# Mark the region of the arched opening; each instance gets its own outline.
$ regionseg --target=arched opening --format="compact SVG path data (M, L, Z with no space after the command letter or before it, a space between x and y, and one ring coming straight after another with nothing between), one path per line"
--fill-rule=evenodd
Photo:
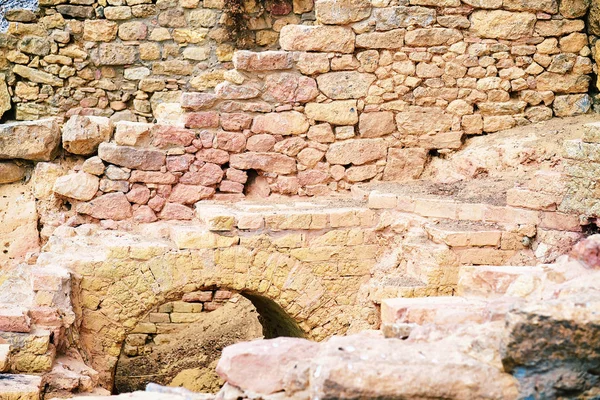
M216 365L224 348L234 343L262 338L272 338L282 336L303 337L303 332L297 324L276 302L263 296L250 293L237 293L213 288L185 294L181 299L164 303L154 308L142 318L126 337L116 367L114 382L114 393L123 393L142 390L151 382L167 386L181 387L198 392L217 392L223 383L215 372Z

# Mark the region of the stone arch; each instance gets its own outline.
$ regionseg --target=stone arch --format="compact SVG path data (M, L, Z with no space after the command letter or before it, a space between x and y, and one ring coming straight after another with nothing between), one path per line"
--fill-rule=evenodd
M108 389L112 387L114 372L125 337L150 310L164 303L180 299L184 294L210 287L226 289L241 293L252 301L264 319L264 325L273 332L285 333L317 339L336 333L344 333L353 312L345 313L349 306L354 309L355 304L340 306L335 300L336 291L325 287L321 279L291 256L276 251L250 250L246 247L235 245L216 249L174 250L166 246L161 246L111 248L104 259L74 263L71 267L73 273L73 303L78 319L72 330L73 344L78 347L86 362L100 373L100 384Z

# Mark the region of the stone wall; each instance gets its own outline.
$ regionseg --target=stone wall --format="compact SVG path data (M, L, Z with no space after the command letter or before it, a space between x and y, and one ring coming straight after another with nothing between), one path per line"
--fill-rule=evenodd
M256 173L263 177L266 193L318 195L347 190L356 182L375 180L405 180L418 178L431 155L439 155L460 148L463 138L551 118L588 112L592 101L587 93L592 71L591 52L580 13L572 13L573 4L551 0L511 1L357 1L320 0L314 5L304 2L244 3L246 34L242 44L232 33L231 14L220 1L112 1L106 4L87 1L42 3L40 12L16 11L8 13L9 28L1 37L0 69L5 74L13 110L6 115L22 120L56 115L70 119L58 130L62 122L43 122L34 135L32 125L6 124L0 128L0 158L52 161L57 154L84 156L77 159L70 176L61 178L54 192L74 203L91 201L76 210L101 219L124 219L134 215L141 221L192 217L188 206L204 198L240 200ZM119 214L103 212L107 204L119 204ZM37 143L39 148L25 149L24 142ZM262 51L236 50L236 45Z

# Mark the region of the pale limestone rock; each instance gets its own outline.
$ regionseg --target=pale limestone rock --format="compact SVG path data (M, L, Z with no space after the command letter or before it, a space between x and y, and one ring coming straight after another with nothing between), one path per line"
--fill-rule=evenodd
M536 77L537 90L544 91L552 91L556 93L582 93L587 92L591 78L587 75L581 75L573 73L567 74L561 74L549 72L545 72Z
M343 101L334 101L330 103L308 103L305 108L306 117L317 121L328 122L334 125L355 125L358 121L358 117L357 104L356 100L347 100Z
M449 131L452 126L452 115L446 113L442 110L438 108L415 107L405 112L401 112L396 115L396 122L398 130L402 135L419 135L437 132L442 132Z
M328 97L335 100L354 99L365 97L371 84L376 80L376 76L372 74L362 73L354 71L344 71L340 72L332 72L321 75L317 77L317 81L319 90Z
M16 182L22 179L25 175L26 169L12 162L4 162L0 161L0 184L4 184L9 183Z
M292 158L282 154L265 152L266 153L250 152L246 152L241 154L232 154L230 157L230 167L242 170L253 169L268 172L272 172L280 174L290 174L296 171L296 161Z
M0 185L0 229L0 236L2 239L3 251L0 251L0 265L5 265L10 260L22 261L28 252L39 251L38 215L34 196L32 195L30 187L22 184L14 183L15 184ZM1 388L2 384L0 382L0 393L3 393Z
M36 69L23 66L23 65L18 64L13 67L13 73L14 73L33 82L51 85L51 86L63 87L63 80L49 73L41 71Z
M285 25L280 32L280 44L282 49L290 51L314 51L327 52L352 53L354 49L355 34L350 28L335 26L317 26L295 25Z
M49 118L35 121L15 122L0 125L0 159L13 159L17 158L36 161L50 161L57 153L61 137L58 118Z
M583 17L586 13L590 5L591 1L589 0L561 0L560 3L559 10L562 16L566 18L578 18Z
M89 155L95 153L100 143L108 141L112 138L113 127L112 123L108 117L82 116L74 115L63 125L62 132L62 137L63 147L72 154L85 155Z
M315 3L315 10L317 21L323 24L344 25L362 20L369 17L371 13L371 2L367 0L318 0Z
M536 19L535 14L524 12L512 12L501 10L487 11L479 10L472 13L470 18L471 22L471 26L469 29L473 35L484 38L505 39L509 39L513 40L532 35Z
M425 165L428 159L428 153L426 149L416 148L406 148L402 149L396 148L391 148L388 152L387 162L384 171L382 179L388 181L405 181L419 178L425 167Z
M294 111L287 111L289 112L274 113L270 113L256 116L252 124L252 132L257 133L265 133L279 135L297 135L305 133L309 129L309 124L304 114Z
M364 138L373 138L388 135L396 130L396 125L393 112L389 111L364 113L360 114L359 127L360 136Z
M77 172L79 173L70 174L59 177L55 182L53 188L54 193L67 198L83 201L91 200L95 195L98 190L100 180L97 176L89 174L85 172Z
M358 182L365 181L371 179L377 175L378 171L378 167L374 163L369 165L355 166L348 168L345 172L345 178L350 182Z
M351 139L344 141L338 142L331 144L326 154L327 161L331 164L347 165L348 164L361 165L384 158L387 153L387 147L383 139Z
M459 42L464 38L462 34L458 29L442 28L421 28L406 32L404 39L407 46L424 47L450 45Z
M373 15L376 22L376 29L379 31L385 31L400 28L405 28L411 26L417 26L424 27L432 25L436 19L436 13L434 9L416 6L411 7L401 6L394 7L378 8L373 10Z
M591 99L589 95L585 94L577 94L575 95L568 95L556 96L552 106L555 114L558 117L562 117L579 115L587 113L591 107Z
M360 48L381 49L398 49L404 46L405 29L396 29L385 32L373 32L360 34L356 36L356 47Z
M109 42L116 39L117 35L118 27L117 23L106 20L100 19L98 20L87 20L84 22L83 33L83 39L87 41L104 42Z
M540 11L552 14L556 14L558 11L558 2L555 0L504 0L503 4L503 8L512 11L529 11L536 12Z

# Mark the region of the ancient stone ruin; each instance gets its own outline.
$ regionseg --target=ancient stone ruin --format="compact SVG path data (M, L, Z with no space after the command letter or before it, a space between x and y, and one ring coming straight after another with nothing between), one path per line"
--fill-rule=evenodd
M600 0L137 0L0 0L0 400L44 400L65 398L162 400L309 399L600 399L600 125L596 59L600 59Z

